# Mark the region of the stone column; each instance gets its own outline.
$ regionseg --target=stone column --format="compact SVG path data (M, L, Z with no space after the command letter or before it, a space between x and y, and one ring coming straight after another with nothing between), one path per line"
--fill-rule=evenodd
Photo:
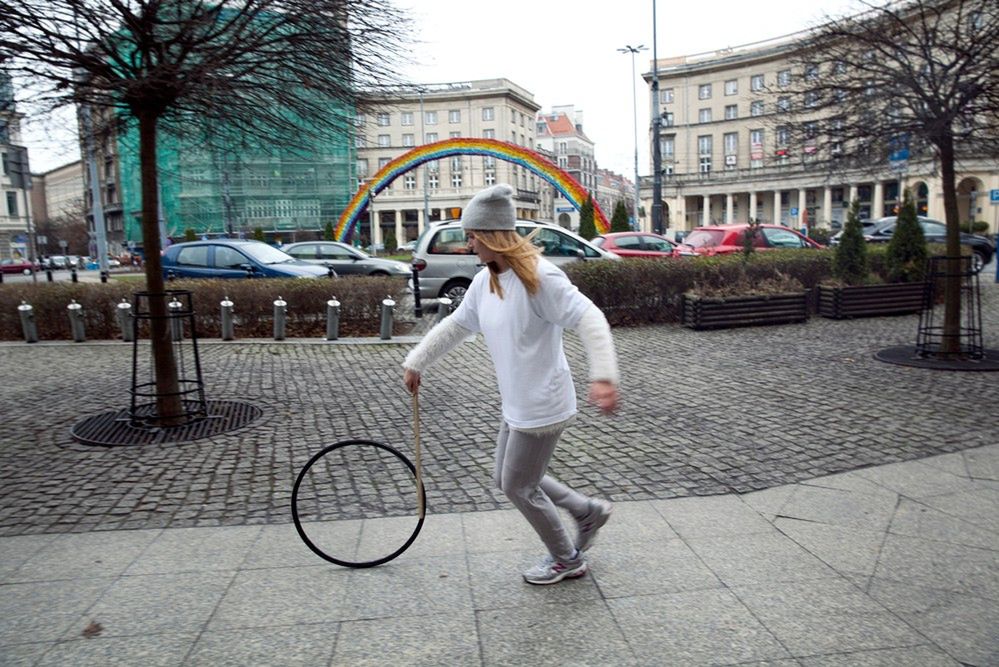
M749 193L749 219L754 220L757 218L757 196L755 190Z
M710 195L703 195L702 198L703 203L702 208L702 226L706 226L711 224L711 206Z
M404 229L403 228L403 212L400 210L396 210L395 215L395 233L396 243L401 245L403 242Z
M821 219L824 220L826 226L830 228L832 227L833 216L832 205L832 188L828 185L823 188L823 198Z
M726 224L732 224L734 221L733 196L730 192L725 195L725 218Z
M807 214L806 210L807 206L807 191L803 188L799 188L798 191L797 200L798 214L797 219L794 223L799 229L804 226L803 222L807 219Z
M877 219L883 216L884 204L884 192L883 183L879 180L874 183L872 202L871 219Z
M781 224L781 191L776 189L773 193L773 215L772 224L778 225Z
M422 235L427 224L427 222L425 219L424 210L422 206L418 210L417 221L417 225L418 235Z
M852 206L853 202L858 199L858 186L854 184L849 185L848 206Z

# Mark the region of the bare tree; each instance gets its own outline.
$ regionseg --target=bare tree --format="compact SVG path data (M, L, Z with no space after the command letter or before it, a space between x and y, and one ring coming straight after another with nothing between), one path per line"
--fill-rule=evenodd
M843 18L831 18L810 33L796 57L797 67L793 81L785 84L783 117L790 132L818 166L838 170L867 168L883 172L891 154L907 146L913 159L932 159L941 176L947 232L947 257L960 256L958 209L954 165L964 156L999 156L999 5L995 0L906 0L877 5L865 3L863 12ZM948 261L941 355L953 356L960 352L960 278L956 259Z
M164 294L158 228L157 137L162 132L192 133L200 128L204 135L217 137L230 147L235 141L262 147L296 139L300 145L347 134L360 90L398 83L393 66L402 57L407 19L386 0L0 0L0 63L31 91L30 97L45 110L69 103L80 105L92 120L111 119L118 130L128 123L137 123L141 171L142 229L147 288L154 295ZM158 415L163 420L182 413L177 370L166 320L166 301L161 295L150 300Z
M74 254L87 255L90 251L90 236L87 229L87 208L83 199L79 198L74 200L58 215L42 220L35 220L35 234L46 237L46 243L36 248L40 252L46 254L58 254L62 248L58 245L60 240L67 242L67 251Z

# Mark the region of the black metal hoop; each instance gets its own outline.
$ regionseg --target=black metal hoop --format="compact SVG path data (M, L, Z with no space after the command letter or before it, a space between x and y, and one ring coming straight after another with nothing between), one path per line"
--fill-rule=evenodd
M367 568L377 566L392 560L407 550L417 538L425 519L425 509L420 515L414 530L403 545L391 553L378 559L369 561L349 561L329 555L311 541L302 526L297 506L300 486L312 466L325 455L335 450L349 446L369 446L384 450L392 454L404 463L413 475L414 484L422 501L422 507L426 508L426 495L424 485L416 483L416 470L414 464L403 454L389 445L369 440L354 439L337 442L324 448L313 456L300 471L293 488L291 506L294 524L300 537L309 549L325 560L341 566L355 568Z

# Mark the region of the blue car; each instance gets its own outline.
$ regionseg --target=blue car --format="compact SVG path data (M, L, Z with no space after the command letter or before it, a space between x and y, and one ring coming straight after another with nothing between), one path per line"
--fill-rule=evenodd
M217 239L180 243L169 246L164 252L162 258L162 270L165 279L180 278L216 278L295 277L307 278L331 276L327 268L297 260L286 253L263 242L252 240Z

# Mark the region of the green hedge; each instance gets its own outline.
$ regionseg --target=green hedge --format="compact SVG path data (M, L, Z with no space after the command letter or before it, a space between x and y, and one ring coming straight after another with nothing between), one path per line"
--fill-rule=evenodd
M198 337L220 338L220 303L226 295L234 304L235 334L237 338L259 338L273 336L273 303L280 295L287 303L287 337L323 337L326 330L326 302L334 295L341 304L339 334L345 337L378 335L380 328L380 303L388 295L398 302L406 294L406 282L398 278L358 276L331 281L324 279L199 280L180 280L169 282L166 289L191 290ZM85 329L88 340L119 339L120 331L116 318L116 305L125 299L132 303L134 293L144 290L144 281L111 281L107 283L3 283L0 288L0 340L24 340L17 307L24 301L33 306L39 340L68 340L72 339L66 307L74 300L83 306ZM402 335L407 325L397 316L394 333Z
M710 257L653 259L628 259L617 262L602 261L574 263L564 268L571 280L602 309L612 326L635 326L654 323L675 323L681 320L681 296L687 291L721 291L726 285L745 284L747 293L768 291L768 284L785 284L794 280L806 289L813 290L818 284L833 281L834 249L821 250L776 250L752 253L746 261L741 254ZM874 280L884 282L886 274L885 245L872 244L867 247L870 271ZM930 245L930 255L943 253L943 247Z

